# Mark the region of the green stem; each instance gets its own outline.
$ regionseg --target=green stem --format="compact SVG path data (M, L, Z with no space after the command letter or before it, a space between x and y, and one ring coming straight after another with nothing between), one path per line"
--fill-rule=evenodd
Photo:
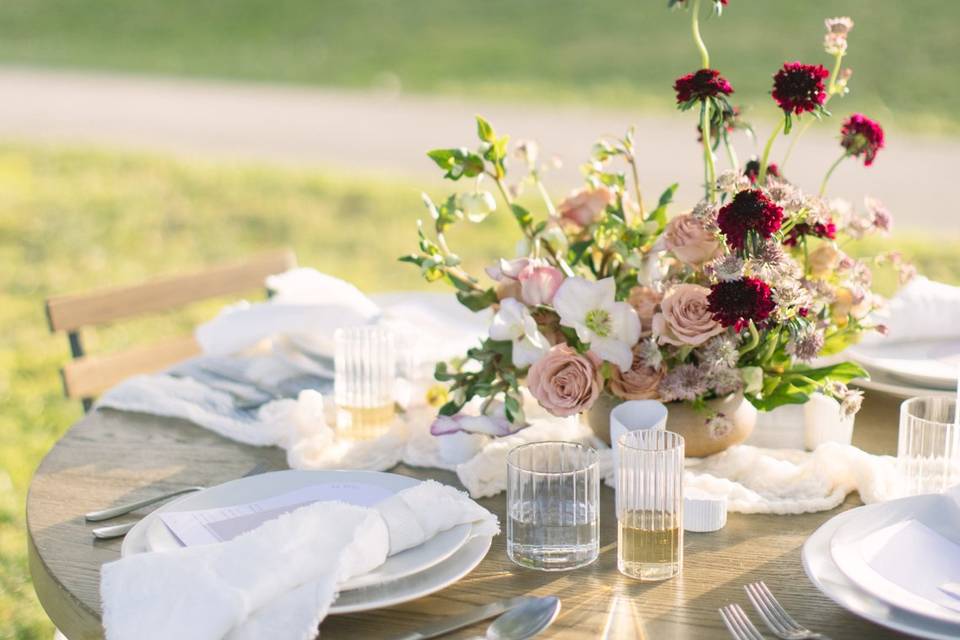
M836 169L840 164L847 156L847 153L845 152L831 165L823 179L820 189L819 194L821 197L825 194L828 181Z
M703 151L705 171L705 183L706 197L709 202L715 202L715 198L716 182L714 160L710 142L711 142L710 117L711 103L704 99L701 103L701 115L700 122L703 145Z
M692 15L691 24L692 35L701 57L701 68L705 69L709 69L709 54L701 35L699 25L700 0L694 0L691 10Z
M731 167L736 172L740 172L740 166L737 155L733 146L729 139L729 137L724 131L723 136L723 141Z
M824 102L825 106L832 96L839 93L836 83L841 67L843 57L843 53L835 54L835 63L829 80L827 96ZM812 119L808 119L797 133L793 137L781 163L781 169L784 168L799 140L815 121Z
M757 185L762 186L765 182L767 172L769 156L772 148L773 143L776 138L783 129L786 122L786 117L784 117L773 131L766 144L763 153L760 164L759 174L757 180Z
M537 175L534 176L535 183L548 211L549 217L556 217L557 213L554 205L544 185Z
M639 177L635 156L631 153L627 158L631 168L640 219L644 220L646 216L641 192L640 188ZM624 211L627 224L630 225L629 213L624 206Z

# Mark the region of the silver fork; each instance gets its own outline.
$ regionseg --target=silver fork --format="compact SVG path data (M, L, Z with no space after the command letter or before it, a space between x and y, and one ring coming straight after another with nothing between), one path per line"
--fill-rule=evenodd
M97 512L86 513L85 520L95 522L109 519L130 513L144 507L187 493L205 489L197 485L159 496ZM98 539L106 540L125 536L140 520L133 521L117 525L99 527L92 530L92 535ZM258 463L241 477L248 477L261 474L269 470L268 466L262 463Z
M736 604L731 604L719 609L722 620L735 640L764 640L762 635L755 626L749 619L741 607Z
M788 613L775 597L764 582L761 581L749 584L744 587L748 597L757 612L770 630L779 638L783 640L830 640L827 636L809 630L797 623Z

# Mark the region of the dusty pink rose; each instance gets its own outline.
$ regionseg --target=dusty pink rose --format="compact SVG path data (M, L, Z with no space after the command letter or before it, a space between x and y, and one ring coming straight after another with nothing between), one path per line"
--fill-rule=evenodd
M549 352L530 367L527 376L527 384L531 393L543 408L553 415L562 417L576 414L586 411L594 404L602 389L603 381L599 368L600 361L591 355L580 355L569 345L561 344L552 347Z
M555 267L546 264L540 261L531 261L519 274L518 278L521 286L521 299L529 306L548 305L552 302L554 295L562 282L564 277L561 271Z
M710 293L710 288L692 284L681 284L669 291L661 302L661 312L653 318L653 329L661 342L682 346L686 345L699 346L712 337L724 331L724 327L714 319L710 311L707 297Z
M614 368L613 374L610 380L610 389L617 396L625 400L638 400L655 399L659 398L657 390L666 370L662 367L650 367L642 356L641 344L633 347L633 361L630 369L622 373L618 368Z
M633 307L641 321L642 335L648 335L652 329L652 320L662 299L662 294L648 287L642 286L635 286L629 292L627 302Z
M664 231L664 240L666 248L684 263L695 265L711 260L719 254L720 243L715 234L705 229L701 221L691 214L683 214L675 218L668 223Z
M573 193L560 204L557 210L561 218L580 227L585 227L597 220L606 207L614 202L614 193L604 185L593 189L582 189Z

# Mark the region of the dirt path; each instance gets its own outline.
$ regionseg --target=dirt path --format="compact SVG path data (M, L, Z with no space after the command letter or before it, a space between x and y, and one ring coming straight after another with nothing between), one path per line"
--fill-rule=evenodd
M472 115L483 112L499 131L539 141L543 154L560 156L566 165L547 179L560 192L578 183L578 166L598 136L621 134L631 122L637 125L637 138L643 153L641 171L647 194L651 198L672 181L681 181L680 199L688 204L696 198L700 176L700 158L689 114L647 115L626 111L469 103L457 100L318 89L9 68L0 68L0 138L59 143L84 143L170 152L183 156L264 161L305 166L332 167L432 184L436 174L422 152L431 147L460 143L473 145ZM831 193L858 198L866 192L885 200L902 226L960 232L960 211L955 186L955 163L960 154L960 139L936 140L888 132L888 146L869 170L848 161L835 173ZM839 154L835 135L838 119L813 128L798 149L787 170L788 176L809 188L816 188L826 166ZM740 156L750 155L752 145L740 139ZM774 160L783 156L784 144L774 149ZM760 126L761 136L770 129Z

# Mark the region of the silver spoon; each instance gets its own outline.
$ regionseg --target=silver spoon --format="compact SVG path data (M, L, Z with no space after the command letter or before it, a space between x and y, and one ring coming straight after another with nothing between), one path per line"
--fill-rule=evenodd
M485 640L524 640L534 637L550 626L559 614L561 603L558 597L554 596L533 598L509 610L494 620L486 630Z

